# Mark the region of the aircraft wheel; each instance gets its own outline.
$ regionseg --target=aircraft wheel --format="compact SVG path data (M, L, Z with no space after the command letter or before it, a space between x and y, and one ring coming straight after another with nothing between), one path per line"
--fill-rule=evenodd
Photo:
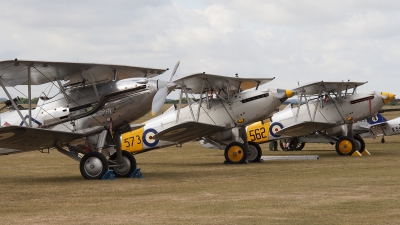
M354 135L354 139L356 143L356 148L357 146L356 150L358 150L361 154L365 149L365 143L363 139L360 135Z
M347 137L343 136L339 138L339 139L336 143L335 148L338 154L343 156L346 155L351 155L355 152L356 148L356 144L355 141Z
M248 142L249 149L247 153L247 160L250 162L259 162L262 155L262 151L261 148L258 143L252 142Z
M381 143L385 143L385 140L382 136Z
M232 143L228 145L225 149L225 156L226 162L230 163L231 164L239 164L245 162L245 161L247 158L247 152L244 145L238 142L232 142Z
M295 150L296 150L298 143L298 142L297 138L291 138L289 142L289 145L288 150L292 151Z
M303 142L298 142L296 147L295 150L299 151L303 149L305 145L305 143Z
M97 179L101 179L104 174L108 171L108 162L104 155L98 152L89 152L83 156L80 162L80 171L83 177L86 179L92 180Z
M283 150L284 150L283 144L281 139L280 141L279 139L279 145L282 151Z
M289 145L287 150L285 150L283 146L282 139L280 140L279 144L282 150L287 151L299 150L297 149L298 143L297 138L292 138L290 139L289 140ZM300 150L303 148L299 149Z
M114 172L117 177L129 177L132 172L136 169L136 161L134 156L130 153L124 150L122 152L122 158L123 164L122 166L114 167L112 168ZM114 153L111 157L110 155L110 160L115 160L117 157L117 153Z

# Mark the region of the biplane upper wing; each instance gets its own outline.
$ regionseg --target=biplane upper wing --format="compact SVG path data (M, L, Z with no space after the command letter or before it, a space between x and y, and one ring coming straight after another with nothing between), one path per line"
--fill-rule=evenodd
M8 126L4 127L0 127L0 155L30 151L54 147L56 145L62 146L64 143L68 143L73 140L81 138L94 133L98 133L105 129L102 127L96 127L84 133L77 133L49 130L37 128L33 128L18 126Z
M155 139L173 142L182 143L186 142L215 133L221 131L225 129L225 127L208 124L191 121L187 122L183 122L172 127L166 129L156 134L153 138Z
M368 82L349 82L351 81L345 82L346 81L338 82L331 82L317 81L319 82L314 82L303 85L300 86L293 89L293 91L297 93L301 93L304 95L312 95L319 94L320 92L321 87L323 87L322 91L330 91L337 92L338 90L353 89L366 83Z
M120 65L86 63L55 62L10 60L8 61L0 61L0 77L4 82L4 86L28 85L28 69L30 69L31 85L38 85L54 81L55 79L62 80L70 80L71 83L90 79L88 75L92 74L97 81L113 79L115 74L117 74L118 79L123 79L137 77L143 77L150 78L164 73L167 69L160 69L136 67Z
M185 86L191 93L196 94L201 94L202 88L205 89L217 91L222 89L225 90L237 91L238 89L245 90L256 87L260 85L264 84L273 80L275 78L247 78L231 77L201 73L197 73L199 74L195 74L180 78L174 81L174 83L178 84L178 88Z
M278 135L296 137L310 134L311 133L327 129L336 125L335 123L326 123L320 122L307 121L303 122L286 127L276 132L276 135Z

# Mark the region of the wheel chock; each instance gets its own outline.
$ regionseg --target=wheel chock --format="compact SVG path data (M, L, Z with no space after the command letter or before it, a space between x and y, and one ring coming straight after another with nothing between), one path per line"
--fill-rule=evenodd
M132 178L144 178L143 174L140 172L140 168L136 168L131 174L129 177Z
M114 174L113 171L114 170L109 170L102 176L101 180L114 180L116 179Z
M362 154L357 150L350 156L362 156Z
M369 152L369 150L368 152L366 148L362 153L362 155L371 155Z

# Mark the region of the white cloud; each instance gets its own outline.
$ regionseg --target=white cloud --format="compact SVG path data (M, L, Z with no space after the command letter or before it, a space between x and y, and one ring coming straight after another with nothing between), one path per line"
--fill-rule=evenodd
M296 86L298 81L305 83L320 79L333 80L350 80L370 81L361 89L370 90L379 89L396 93L398 80L400 55L400 2L387 0L382 1L362 0L347 1L343 0L333 1L302 0L296 1L282 0L266 1L262 0L246 1L201 0L193 1L174 0L170 1L155 0L151 1L65 1L10 1L0 0L0 28L3 32L0 38L1 47L0 60L7 60L15 58L36 60L108 63L162 68L174 66L177 60L182 60L177 74L181 76L204 71L210 73L251 77L277 77L266 86L277 86L283 88L291 88ZM169 78L169 71L160 78Z

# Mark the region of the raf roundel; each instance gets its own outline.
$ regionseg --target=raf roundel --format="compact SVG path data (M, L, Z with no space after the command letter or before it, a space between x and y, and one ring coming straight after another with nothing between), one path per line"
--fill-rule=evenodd
M154 129L147 129L143 134L143 138L142 138L145 145L149 147L155 147L158 143L160 141L153 138L156 133L157 135L157 131Z
M281 123L275 122L273 123L272 123L269 129L269 132L272 136L277 138L281 136L279 135L277 135L275 134L283 128L283 125Z

